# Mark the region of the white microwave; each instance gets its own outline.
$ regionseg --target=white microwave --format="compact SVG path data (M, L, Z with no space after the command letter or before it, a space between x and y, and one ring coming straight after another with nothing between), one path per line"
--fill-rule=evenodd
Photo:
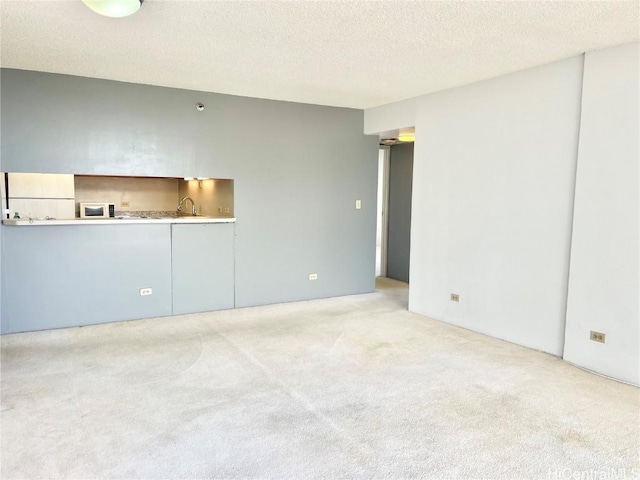
M80 203L80 218L111 218L115 217L115 204L111 203Z

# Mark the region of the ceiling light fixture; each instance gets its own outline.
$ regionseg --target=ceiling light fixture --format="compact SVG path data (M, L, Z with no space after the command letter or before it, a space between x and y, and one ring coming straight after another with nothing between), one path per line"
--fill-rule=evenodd
M105 16L119 18L129 16L138 11L144 0L82 0L83 3L92 10L97 13Z
M402 142L414 142L415 140L415 133L403 133L398 136L398 140Z

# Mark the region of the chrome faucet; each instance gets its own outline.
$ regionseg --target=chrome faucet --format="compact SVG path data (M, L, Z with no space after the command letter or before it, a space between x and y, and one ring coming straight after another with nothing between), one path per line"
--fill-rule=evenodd
M184 203L186 199L192 202L191 214L194 216L198 215L197 214L196 210L195 203L189 196L186 196L181 199L177 208L177 211L180 212L182 211L183 201Z

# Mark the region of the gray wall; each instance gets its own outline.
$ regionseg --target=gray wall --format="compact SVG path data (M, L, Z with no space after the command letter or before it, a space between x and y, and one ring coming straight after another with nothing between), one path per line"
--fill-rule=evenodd
M376 179L378 138L362 134L363 112L358 110L290 103L36 72L2 69L1 74L1 144L2 168L6 171L157 176L199 176L235 179L235 212L238 219L236 245L236 307L369 292L374 289ZM71 296L76 279L69 272L67 279ZM205 103L205 112L194 109L197 102ZM317 281L308 281L308 273L318 273ZM354 209L356 199L362 200L362 210Z
M387 277L406 282L409 282L411 214L411 206L414 144L393 145L390 150L389 177L388 235L387 272Z

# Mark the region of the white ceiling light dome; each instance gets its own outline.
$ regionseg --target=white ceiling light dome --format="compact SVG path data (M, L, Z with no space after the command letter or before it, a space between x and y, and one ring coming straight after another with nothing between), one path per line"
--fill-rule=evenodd
M105 16L119 18L129 16L133 14L139 10L143 0L82 0L84 4L88 6L92 10L97 13Z

